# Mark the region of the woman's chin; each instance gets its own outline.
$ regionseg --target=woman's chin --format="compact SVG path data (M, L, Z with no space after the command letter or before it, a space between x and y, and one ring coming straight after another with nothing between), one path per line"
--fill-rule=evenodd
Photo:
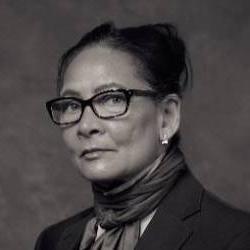
M83 177L93 183L97 183L100 185L109 186L114 184L115 183L120 182L119 179L121 179L122 174L119 172L123 172L121 171L116 171L119 169L113 167L113 164L109 161L101 159L90 159L92 160L80 159L78 158L75 162L78 169Z
M110 175L110 173L102 173L90 171L79 169L81 173L82 176L93 184L94 184L105 189L110 189L115 187L118 186L124 182L117 176L119 175Z

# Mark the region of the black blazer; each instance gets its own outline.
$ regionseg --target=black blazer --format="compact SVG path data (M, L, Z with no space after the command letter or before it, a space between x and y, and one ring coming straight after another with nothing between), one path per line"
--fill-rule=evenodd
M250 215L239 210L234 209L225 204L207 192L191 174L187 170L187 173L183 175L158 208L156 213L138 242L136 250L175 250L179 249L186 250L250 250ZM83 234L86 223L93 215L93 209L89 209L64 221L50 227L41 233L37 241L35 250L78 250L79 245Z

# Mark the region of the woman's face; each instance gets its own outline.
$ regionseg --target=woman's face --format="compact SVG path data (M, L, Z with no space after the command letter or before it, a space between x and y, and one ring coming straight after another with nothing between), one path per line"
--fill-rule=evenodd
M80 171L86 178L93 182L108 183L119 181L125 181L139 172L144 168L154 164L154 163L164 150L160 140L160 110L157 104L151 98L138 96L132 96L128 112L122 116L105 120L97 117L88 105L85 109L82 118L78 123L62 129L63 137L66 144L72 152L74 160ZM60 93L61 96L72 96L84 99L90 98L97 93L107 90L120 88L129 89L138 89L145 90L151 88L137 75L135 62L131 56L124 52L106 47L95 46L86 49L76 56L70 64L65 73L63 86Z

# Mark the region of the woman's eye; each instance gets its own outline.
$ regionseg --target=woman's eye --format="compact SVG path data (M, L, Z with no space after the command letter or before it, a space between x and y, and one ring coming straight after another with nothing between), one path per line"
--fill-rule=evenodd
M109 105L113 104L117 104L124 103L125 102L125 98L124 95L120 94L107 94L109 95L105 95L101 97L98 101L100 103L107 104L105 105L109 104Z
M109 101L111 101L113 103L119 103L123 101L123 99L119 96L114 96L110 98Z
M68 102L70 103L65 104L65 106L63 110L65 111L63 112L70 112L75 111L80 109L80 105L78 103L72 102Z

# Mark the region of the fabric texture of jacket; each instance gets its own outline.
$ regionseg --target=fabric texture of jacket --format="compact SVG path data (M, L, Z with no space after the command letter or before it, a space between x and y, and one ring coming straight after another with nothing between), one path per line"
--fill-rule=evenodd
M233 250L250 250L250 216L249 214L230 207L205 190L188 170L180 179L161 203L156 212L153 218L138 242L135 250ZM81 239L84 232L85 226L89 219L95 215L92 207L70 218L51 226L43 231L37 240L35 250L78 250Z

